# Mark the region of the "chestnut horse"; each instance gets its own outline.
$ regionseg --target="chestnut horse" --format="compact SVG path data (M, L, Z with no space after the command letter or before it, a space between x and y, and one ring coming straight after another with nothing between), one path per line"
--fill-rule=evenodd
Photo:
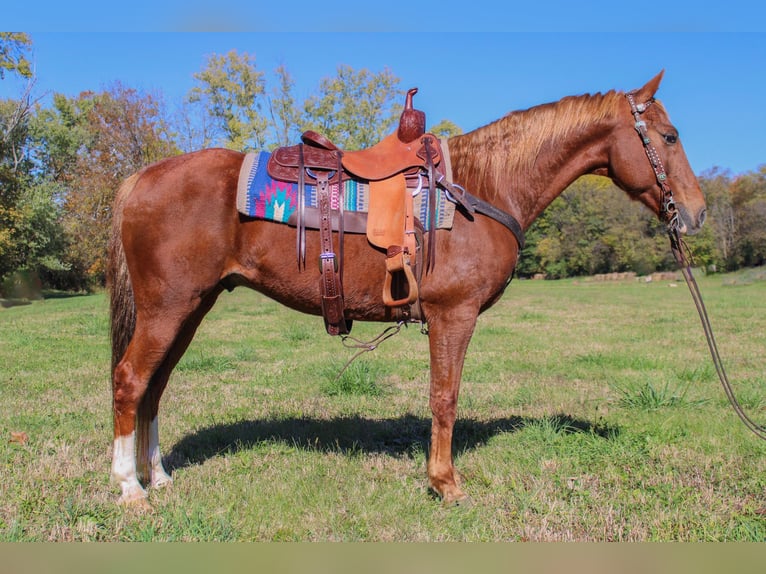
M172 370L186 350L199 324L223 290L245 285L299 311L321 315L319 270L312 266L299 271L293 258L284 254L295 241L295 229L280 223L251 219L239 214L236 207L237 180L244 154L230 150L210 149L162 160L129 177L119 189L115 202L108 274L111 291L112 369L114 432L112 475L121 488L120 502L145 503L145 486L159 487L172 481L162 465L158 436L158 406ZM508 115L488 125L448 140L454 182L514 217L527 229L539 214L583 173L609 176L617 186L661 217L663 192L638 135L626 92L610 91L604 94L574 96ZM507 286L519 256L518 242L508 228L481 214L470 219L457 212L452 230L433 231L438 256L435 268L423 277L420 292L422 312L428 326L430 357L430 406L433 417L427 470L430 486L446 503L466 498L453 465L452 440L464 357L479 314L494 305ZM698 232L706 216L703 195L664 107L657 101L646 108L641 117L663 163L676 204L681 233ZM391 321L381 297L386 255L370 245L364 235L345 235L345 315L348 320ZM652 102L663 72L632 93L638 104ZM317 261L320 247L317 231L308 231L306 260Z

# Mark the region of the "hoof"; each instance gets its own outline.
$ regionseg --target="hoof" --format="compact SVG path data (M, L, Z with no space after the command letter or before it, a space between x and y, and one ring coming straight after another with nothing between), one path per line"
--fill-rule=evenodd
M459 490L448 496L446 495L442 497L442 505L445 507L456 507L469 508L473 506L473 501L470 496Z
M147 499L143 497L137 498L132 498L129 500L124 500L121 496L117 503L125 509L139 514L143 514L152 511L152 507Z
M446 507L453 506L470 506L472 503L470 497L466 494L456 485L454 484L448 486L444 486L440 489L435 488L432 484L431 490L437 497L441 499L442 505Z
M166 475L161 475L153 479L151 483L151 487L157 489L167 488L171 487L173 483L173 479L169 476L165 474Z
M118 499L118 505L131 510L142 512L151 510L151 507L148 502L147 496L145 492L132 492L134 493L124 494Z
M467 509L474 507L474 501L470 496L463 494L460 498L449 500L443 500L443 506L451 508L454 507L458 507Z

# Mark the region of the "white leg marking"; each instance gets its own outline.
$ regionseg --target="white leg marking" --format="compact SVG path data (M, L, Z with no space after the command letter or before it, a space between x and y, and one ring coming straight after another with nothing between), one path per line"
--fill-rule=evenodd
M130 434L118 437L114 440L113 451L112 467L111 471L113 480L118 483L121 489L120 503L127 503L146 498L147 494L138 481L136 471L135 446L135 432Z
M151 486L155 488L163 487L172 483L172 479L163 467L159 443L158 420L156 416L150 424L149 443L150 468L151 478Z

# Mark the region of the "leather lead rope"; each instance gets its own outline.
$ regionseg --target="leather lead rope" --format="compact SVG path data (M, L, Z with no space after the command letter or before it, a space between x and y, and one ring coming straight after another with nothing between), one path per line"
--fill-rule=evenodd
M406 321L400 321L386 328L377 336L369 341L363 341L347 334L341 335L341 339L343 346L349 349L359 349L345 364L341 369L336 376L335 381L339 380L342 375L351 364L364 353L371 352L377 349L380 344L386 340L396 335L400 332L402 326L406 326Z
M667 182L667 176L658 153L649 138L645 122L639 117L654 100L641 104L636 104L633 93L626 93L635 121L635 128L642 140L643 145L663 194L660 214L666 223L672 253L682 272L698 312L714 366L725 393L736 414L747 428L760 438L766 440L766 427L758 424L749 417L737 399L722 362L710 321L697 283L692 272L688 248L681 238L679 230L679 215L673 198L672 191Z
M674 256L680 267L689 288L701 321L707 342L716 371L725 393L734 410L745 426L760 438L766 440L766 427L756 423L747 415L736 397L723 365L705 306L697 283L693 276L689 259L686 255L687 249L677 230L669 231L671 247Z

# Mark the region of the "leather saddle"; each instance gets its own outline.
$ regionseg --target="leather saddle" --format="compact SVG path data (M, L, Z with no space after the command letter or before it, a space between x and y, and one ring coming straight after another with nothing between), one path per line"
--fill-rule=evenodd
M294 222L297 228L296 247L299 267L305 267L305 228L318 221L321 247L320 259L322 306L327 332L334 335L350 331L350 321L345 321L343 313L343 232L360 232L358 224L347 230L344 225L347 218L356 214L344 214L341 198L339 209L330 209L330 186L336 184L341 194L344 181L352 179L369 183L369 209L364 230L370 243L386 251L386 274L382 294L383 303L391 309L412 306L418 300L418 278L423 268L415 268L419 249L412 194L407 191L407 175L422 173L429 180L429 206L435 206L435 170L442 160L437 137L425 133L425 113L414 108L412 100L417 88L408 91L398 129L375 145L363 150L343 151L325 137L313 131L302 134L302 143L277 149L272 153L267 166L269 175L274 179L298 184L298 205ZM319 206L317 214L305 205L304 185L316 186ZM433 263L433 240L429 240L429 266ZM337 254L333 242L333 230L337 230L339 237ZM432 214L430 228L435 219Z

